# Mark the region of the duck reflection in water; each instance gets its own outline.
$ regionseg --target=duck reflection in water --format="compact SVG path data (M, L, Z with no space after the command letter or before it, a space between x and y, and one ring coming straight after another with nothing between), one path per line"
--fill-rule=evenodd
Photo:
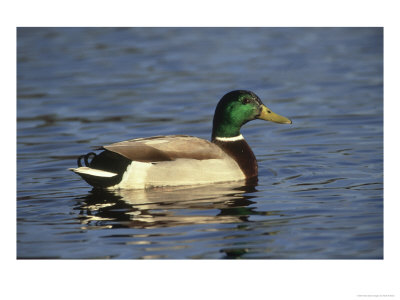
M77 198L79 204L74 208L80 211L79 216L84 229L109 228L146 228L169 227L184 225L219 223L234 223L248 221L249 215L258 214L248 207L255 202L250 200L255 197L250 194L257 191L255 184L243 186L238 183L218 184L205 186L178 188L160 188L148 190L126 190L110 191L93 189L89 194L81 198Z

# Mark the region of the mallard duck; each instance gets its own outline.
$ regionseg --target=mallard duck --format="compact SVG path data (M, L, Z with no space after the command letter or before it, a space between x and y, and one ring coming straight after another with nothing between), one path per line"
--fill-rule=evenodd
M292 120L274 113L265 106L257 95L250 91L242 90L235 90L224 95L218 103L214 115L211 142L197 137L184 135L157 136L146 138L140 138L119 142L104 146L97 150L104 150L98 154L91 152L78 158L78 168L69 169L79 175L88 183L96 188L120 189L144 189L153 187L210 184L218 182L241 181L249 181L257 179L258 173L258 165L254 154L240 132L240 128L246 123L255 119L259 119L284 124L291 124Z

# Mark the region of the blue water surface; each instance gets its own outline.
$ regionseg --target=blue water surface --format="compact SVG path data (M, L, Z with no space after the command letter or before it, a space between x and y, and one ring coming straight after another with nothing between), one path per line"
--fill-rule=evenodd
M383 259L383 28L17 28L17 258L117 258L218 259L222 258L303 259ZM156 189L143 191L96 192L67 168L76 167L76 158L98 146L133 138L157 135L184 134L210 139L213 112L218 101L227 91L245 89L255 92L270 109L293 120L292 126L256 121L246 124L241 131L259 160L259 185L221 184L203 187Z

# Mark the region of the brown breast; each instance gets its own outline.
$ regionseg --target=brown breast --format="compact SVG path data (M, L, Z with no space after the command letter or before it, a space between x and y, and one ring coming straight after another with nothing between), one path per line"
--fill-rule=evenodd
M236 161L246 177L246 179L250 179L254 178L258 176L258 165L255 156L250 147L244 139L236 141L220 141L214 139L213 142L217 145L226 153Z

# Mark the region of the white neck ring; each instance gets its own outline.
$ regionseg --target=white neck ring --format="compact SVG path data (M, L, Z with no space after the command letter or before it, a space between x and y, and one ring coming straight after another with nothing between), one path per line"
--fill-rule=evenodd
M241 140L245 139L244 138L241 133L240 135L232 137L215 137L215 140L225 142L232 142Z

